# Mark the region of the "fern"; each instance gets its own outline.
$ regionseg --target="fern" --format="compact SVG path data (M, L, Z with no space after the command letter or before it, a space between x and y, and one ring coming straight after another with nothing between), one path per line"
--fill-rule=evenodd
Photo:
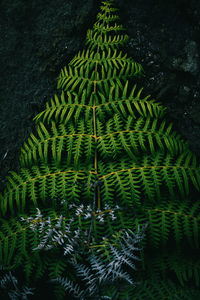
M122 281L126 282L132 286L136 286L138 283L134 282L133 280L127 272L123 270L124 265L128 265L130 269L136 269L134 264L134 260L139 260L137 256L133 254L141 248L135 247L135 245L144 238L144 233L140 232L136 234L129 230L121 237L120 246L116 247L111 244L109 245L110 249L110 257L109 262L105 261L100 257L92 253L87 258L87 265L85 264L78 263L76 259L71 259L71 265L75 268L77 275L81 278L84 283L84 289L81 290L81 287L75 284L67 278L58 278L51 280L52 282L59 283L65 290L70 292L75 298L82 299L110 299L110 297L102 294L103 286L112 285L117 281Z
M35 294L33 292L34 288L29 288L25 286L22 286L20 290L19 288L18 285L18 279L10 272L5 274L4 274L3 278L0 279L0 289L1 291L4 290L4 296L6 296L6 295L12 300L26 300L31 299L26 295L31 295ZM3 267L2 269L4 269Z
M137 271L136 280L143 281L145 288L138 289L109 287L102 287L102 297L114 299L142 299L178 297L182 299L194 291L194 295L198 295L200 271L199 266L199 202L192 200L192 192L200 190L200 168L195 156L190 150L188 144L173 129L173 125L166 120L166 108L149 96L143 95L143 90L135 85L135 78L144 74L142 66L120 50L128 38L122 25L118 24L119 16L112 0L103 1L93 28L87 33L85 50L81 51L62 69L58 78L58 88L62 90L47 103L45 109L34 118L36 127L21 149L19 173L10 172L5 190L0 196L0 263L10 271L20 267L25 280L29 284L31 277L35 283L47 274L60 278L66 278L65 270L70 266L65 256L78 252L77 245L61 229L60 224L73 234L76 227L77 234L83 242L82 249L84 254L94 251L96 260L108 263L112 255L118 255L121 233L137 230L138 226L148 223L146 235L142 241L140 254L141 264ZM128 246L124 240L125 249L120 254L131 275L133 265L126 250ZM71 273L67 282L63 281L67 290L75 288L79 294L78 285ZM65 255L61 259L63 243L67 240L69 245L65 247ZM64 298L64 292L57 288L57 295ZM33 218L34 209L38 207L38 214ZM87 231L88 238L80 235ZM45 254L44 248L48 249L49 256ZM75 211L78 206L83 212ZM28 225L22 221L28 219ZM153 278L157 278L156 284Z
M144 300L148 299L151 300L155 299L168 300L174 299L172 300L194 300L199 298L199 291L194 289L190 289L182 288L181 286L177 286L173 281L167 280L160 280L157 278L153 278L153 279L145 281L143 281L143 284L137 287L133 290L132 288L128 288L120 293L116 294L116 291L112 291L111 294L113 298L110 299L116 300L119 299L130 300L134 299L135 300Z

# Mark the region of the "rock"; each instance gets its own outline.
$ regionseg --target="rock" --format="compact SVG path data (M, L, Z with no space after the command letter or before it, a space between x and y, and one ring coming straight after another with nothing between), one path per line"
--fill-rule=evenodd
M182 85L184 86L180 86L179 91L179 98L178 96L179 101L184 103L187 102L190 92L190 88L186 86Z
M197 105L194 107L193 108L191 112L191 116L193 121L197 124L200 124L200 104L198 105Z
M187 72L193 75L196 75L198 72L198 57L199 57L198 53L198 49L197 44L195 41L191 40L190 41L186 41L186 44L180 56L173 58L172 65L175 70Z

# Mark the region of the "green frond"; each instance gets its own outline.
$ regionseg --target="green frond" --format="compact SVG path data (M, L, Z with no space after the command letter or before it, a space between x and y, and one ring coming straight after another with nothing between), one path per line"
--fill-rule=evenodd
M175 249L170 249L170 256L168 248L161 252L158 250L151 254L151 258L147 253L145 261L146 266L145 268L146 272L146 276L151 277L156 276L157 278L161 278L170 272L177 282L183 287L191 285L196 287L194 288L199 288L200 284L200 261L198 257L191 257L185 254L179 249L173 250Z
M35 268L35 263L39 261L39 255L40 254L36 253L30 256L31 251L32 247L36 247L36 246L39 241L37 232L32 232L28 226L22 225L22 223L15 219L11 218L12 219L6 220L0 219L0 229L1 227L0 236L0 260L2 265L9 266L11 270L16 268L23 263L26 276L26 278L30 278L33 272L33 268Z
M124 81L131 77L139 75L142 71L142 67L131 59L128 59L124 64L122 68L116 67L117 63L113 63L114 67L107 70L107 65L110 61L105 61L103 65L98 61L95 62L95 67L93 61L89 64L90 63L81 64L81 67L74 67L72 64L67 67L65 67L61 71L60 75L58 79L58 85L57 87L62 89L66 91L76 92L79 96L83 93L83 89L87 89L87 95L90 95L95 83L100 91L104 91L104 89L108 89L110 84L114 85L115 83L119 83L121 86L121 81ZM95 69L96 64L97 68Z
M50 277L56 276L60 276L65 269L66 271L66 261L56 258L56 256L54 260L50 259L45 255L38 251L32 251L37 247L40 242L39 236L39 232L35 230L30 229L30 225L19 220L21 217L26 218L29 216L22 214L16 218L11 218L8 220L0 219L0 257L1 265L8 266L9 270L13 270L21 266L26 280L29 283L42 278L46 274L44 273L48 271ZM58 218L58 214L52 209L47 209L45 214L48 214L48 216L55 220Z
M82 66L86 69L88 67L90 71L95 69L96 65L103 66L103 67L106 73L107 71L108 73L109 69L118 69L122 68L127 72L127 76L129 76L127 70L131 69L131 65L133 65L135 69L135 73L142 74L143 70L142 66L138 63L134 62L135 61L131 58L127 58L127 54L123 54L122 51L113 50L110 48L103 50L101 53L89 50L89 49L81 51L73 58L69 64L69 65L77 68L81 68Z
M149 117L145 118L147 119L141 118L136 119L130 116L125 120L121 118L119 114L115 114L113 118L109 119L108 120L105 127L103 128L100 121L97 122L97 129L100 128L99 133L97 137L98 141L97 147L99 150L99 155L105 158L108 157L112 158L113 156L116 158L122 155L123 151L128 154L130 158L137 160L136 155L141 155L142 152L154 154L157 151L169 152L173 156L188 150L188 145L181 138L181 137L174 132L170 132L171 128L171 124L167 126L164 120L160 125L158 120L154 120ZM116 123L120 122L120 124Z
M88 45L88 48L92 50L96 49L97 47L101 49L102 50L108 49L109 47L113 50L120 47L125 44L128 40L128 35L114 35L114 36L106 34L105 31L107 31L102 29L101 34L100 36L99 31L88 30L87 35L86 41L86 45ZM107 18L107 22L118 20L116 16L112 16Z
M158 278L154 278L149 280L143 280L138 286L134 287L126 287L120 291L115 288L108 288L107 295L111 297L112 300L153 300L157 299L164 300L194 300L200 298L200 293L198 289L190 288L184 288L177 284L176 284L171 280L161 280Z
M119 11L119 9L117 8L107 6L109 5L102 6L104 5L100 6L100 10L108 13L113 12Z
M171 200L167 202L165 201L159 203L153 206L146 204L145 205L138 214L136 218L138 222L142 224L145 220L149 225L147 229L148 243L151 247L156 248L165 247L172 238L175 245L178 247L187 242L189 246L195 249L199 247L199 242L200 219L199 215L200 205L198 202L192 204L187 202Z
M102 92L97 93L97 115L100 121L106 121L107 117L111 117L115 113L119 113L122 117L126 118L131 115L135 118L142 116L145 117L151 116L150 117L162 118L165 114L165 109L160 103L156 103L155 100L149 100L149 95L143 98L141 97L142 89L138 91L136 89L136 85L129 91L128 87L129 83L127 80L121 87L118 85L112 85L106 90L102 94Z
M61 97L59 98L55 95L54 100L52 97L50 105L47 101L45 110L40 113L33 118L35 119L37 123L41 121L46 123L49 124L51 120L55 120L56 122L60 122L64 124L64 125L70 120L73 118L75 122L78 120L80 115L87 121L91 119L92 117L92 106L87 104L86 101L87 100L85 90L82 92L81 103L78 96L78 95L74 93L66 92L67 93L62 92Z
M97 16L97 20L101 20L105 22L106 23L112 22L113 21L118 20L120 19L118 15L110 13L110 11L104 10L106 12L100 13L98 13Z
M109 7L113 5L114 4L114 0L108 0L100 2L106 7Z
M198 190L200 186L199 173L199 167L196 167L194 163L190 165L184 162L180 165L177 159L168 154L164 155L158 152L155 156L148 156L138 157L137 163L121 158L120 163L112 162L99 162L100 175L99 178L103 183L102 188L103 198L107 199L108 196L110 201L112 198L118 199L118 195L120 194L119 200L123 203L130 204L134 202L138 202L141 197L146 197L155 203L155 200L159 198L162 186L167 188L167 193L174 198L177 188L182 196L187 196L189 192L188 182L190 181ZM109 193L105 191L105 186L110 186ZM185 153L182 157L187 157L191 154ZM117 193L113 190L117 189Z
M130 290L124 290L120 299L124 299L139 300L147 300L145 299L153 300L157 299L164 300L170 300L174 299L181 300L194 300L199 298L200 294L199 290L191 288L182 288L180 285L176 284L171 280L161 280L157 278L149 280L147 280L142 282L142 284L135 288L130 288Z
M48 124L53 120L61 122L65 124L73 119L76 123L79 118L83 118L87 121L92 119L92 112L95 107L98 120L103 122L117 113L126 119L130 115L136 118L141 116L145 118L149 116L155 118L162 118L165 114L166 109L159 103L155 102L155 100L149 100L150 95L143 98L141 96L142 90L137 91L135 86L128 92L128 80L121 90L117 84L116 86L110 85L103 93L101 92L87 96L85 89L80 97L74 93L67 92L66 95L63 91L61 98L56 97L50 101L52 102L46 104L46 109L39 114L33 119L38 123L42 121ZM95 99L95 105L92 105L94 101Z
M116 34L120 31L122 31L125 29L121 26L123 25L116 24L120 17L115 13L119 10L113 7L112 8L112 3L110 3L102 2L102 6L100 6L100 11L97 16L97 21L94 25L92 29L87 31L86 46L87 44L90 49L98 49L102 50L111 48L114 49L120 47L126 43L129 37L125 34Z
M58 81L58 88L62 88L63 90L68 91L68 90L72 92L74 91L78 93L79 95L83 90L83 88L87 89L89 95L92 91L93 83L95 79L93 75L88 73L91 72L88 65L84 70L83 66L82 65L80 69L78 68L73 68L70 66L67 67L69 68L65 67L61 71Z
M60 169L56 165L48 166L42 163L41 166L34 166L29 169L21 169L19 175L14 172L8 178L9 183L0 199L0 202L2 215L5 215L9 211L13 215L16 209L19 212L24 212L26 205L25 200L26 202L28 198L32 207L38 207L41 201L45 207L46 200L50 198L52 207L55 207L57 201L65 199L67 195L69 203L72 201L79 203L81 198L80 191L86 194L86 203L92 196L92 191L88 191L87 186L91 184L91 180L94 181L96 175L92 168L88 167L89 171L85 169L79 170L67 169L64 164ZM91 176L88 176L90 172Z
M62 258L55 257L55 258L50 260L48 268L49 278L52 279L62 276L65 271L66 273L67 266L67 262L65 258L65 260Z
M116 23L112 26L101 24L98 22L96 22L93 27L95 31L101 32L105 33L115 31L113 32L122 31L126 29L121 25L116 24Z
M86 159L86 165L90 162L92 158L94 153L95 143L95 137L93 133L92 121L84 122L84 120L79 120L76 126L72 123L70 123L66 126L62 123L58 125L52 121L48 131L43 123L39 123L36 132L37 138L35 135L31 134L29 138L25 143L21 150L20 162L22 167L27 167L42 162L46 164L53 161L58 167L63 163L69 165L73 165L76 167L79 165L81 160ZM69 154L67 156L66 149Z

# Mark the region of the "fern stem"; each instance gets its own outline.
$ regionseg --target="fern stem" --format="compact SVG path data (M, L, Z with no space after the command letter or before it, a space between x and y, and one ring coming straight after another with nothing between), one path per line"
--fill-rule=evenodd
M95 173L96 171L98 175L98 163L97 146L97 141L98 143L97 135L97 131L96 114L96 107L97 109L96 103L96 99L94 96L93 109L93 128L94 132L93 133L95 137L95 143L96 147L95 148L94 165ZM94 85L93 93L94 95L96 94L97 86L97 69L98 63L96 60L94 72L95 76ZM97 189L93 191L95 192L94 193L98 192L97 193L97 208L100 209L101 205L100 193L100 189L99 185L97 185ZM97 52L98 53L99 51L99 47L98 45Z

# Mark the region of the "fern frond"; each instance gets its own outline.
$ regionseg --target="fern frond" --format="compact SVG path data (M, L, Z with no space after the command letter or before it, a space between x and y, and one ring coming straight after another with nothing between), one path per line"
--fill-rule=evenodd
M124 74L126 72L127 76L129 76L130 69L134 67L136 71L142 73L143 69L141 65L137 63L131 58L127 58L127 54L123 54L123 52L121 51L113 50L109 48L102 51L101 54L94 51L90 51L89 49L81 51L73 58L69 64L71 66L78 68L84 67L85 69L87 68L91 71L93 71L97 63L99 65L97 66L102 66L106 73L107 72L111 72L108 70L114 70L115 68L119 71L120 67L121 68L125 69L123 70ZM117 72L120 74L122 73Z
M142 152L154 154L157 151L165 151L171 153L172 155L176 155L188 149L188 145L174 132L170 133L171 129L171 124L167 127L165 121L158 125L158 121L152 119L148 117L147 119L139 118L136 120L130 116L128 118L125 122L117 113L113 118L109 119L106 124L106 127L103 128L100 121L96 124L101 128L100 135L96 138L98 138L98 143L97 147L99 150L101 156L105 158L106 156L113 157L113 155L116 159L118 155L121 155L123 150L129 155L132 159L137 160L135 156L141 154ZM116 124L120 122L119 126Z
M8 266L10 270L16 269L21 265L23 265L23 269L24 275L28 283L32 279L37 279L41 278L44 274L45 268L45 261L46 260L42 261L39 253L31 253L33 248L37 245L39 241L39 237L37 232L32 232L28 226L20 222L16 219L12 218L8 221L0 219L1 226L0 239L0 260L3 266Z
M68 127L60 123L58 128L55 122L51 121L51 128L48 132L42 122L38 125L36 133L37 137L32 134L24 145L21 150L20 162L22 167L25 167L42 162L46 164L52 161L58 166L60 166L61 162L66 163L66 161L68 165L73 164L77 167L80 162L84 158L86 158L86 164L90 162L92 157L93 157L95 145L95 137L93 133L92 122L88 121L87 123L80 119L76 126L72 123L68 124ZM69 154L71 155L66 155L66 149Z
M95 96L93 94L86 98L86 90L83 91L81 98L81 103L80 101L77 94L72 95L70 92L67 92L68 99L63 92L60 99L55 95L55 99L51 99L51 104L47 103L46 105L46 109L36 116L35 119L38 122L42 121L48 124L52 121L61 122L65 125L70 121L74 120L76 124L79 118L84 117L86 122L92 118L92 112L95 107L99 122L100 121L103 122L112 116L116 113L120 115L124 118L126 118L131 115L135 118L142 116L143 117L151 117L162 118L165 113L165 108L154 100L148 100L149 96L142 98L141 95L142 90L136 91L136 87L135 85L129 93L128 90L128 81L127 81L121 91L118 85L114 86L110 85L107 90L105 90L103 94L98 92ZM96 105L92 105L94 98ZM75 103L71 103L73 99Z
M123 251L126 247L126 251L129 255L129 265L135 269L131 261L137 259L136 255L131 256L134 252L140 250L135 246L143 237L139 231L138 234L133 234L133 232L129 231L124 239L128 239L126 246L122 245L122 252L115 247L111 246L112 255L112 259L110 259L110 263L108 263L101 258L95 255L94 253L90 254L87 260L88 265L79 264L76 259L71 259L71 265L76 269L77 275L81 278L84 285L84 289L80 290L80 288L75 286L69 279L59 278L51 280L57 282L64 286L66 290L72 293L75 298L79 297L83 297L83 299L94 299L95 296L99 299L104 299L105 296L101 297L102 295L102 290L103 286L108 284L112 284L118 280L127 282L132 285L136 285L131 277L127 272L123 270L123 265L127 263L127 260L122 260ZM72 286L76 290L74 291L72 290ZM78 288L78 294L76 289Z
M120 47L126 43L128 39L128 35L116 35L114 36L108 35L105 32L107 30L103 30L102 28L101 32L103 32L100 36L99 33L99 29L98 31L88 30L87 34L86 45L88 45L88 48L92 50L93 50L98 47L102 50L106 49L110 47L113 51L114 50L119 47ZM106 18L108 19L104 20L108 23L111 21L115 21L118 19L117 16L113 16L115 15Z
M149 280L143 281L142 285L139 286L133 289L131 288L124 289L119 295L118 298L114 298L112 299L135 300L144 300L148 299L151 300L155 299L168 300L177 299L175 300L180 300L184 299L185 300L198 299L200 295L199 291L196 289L188 288L184 288L180 286L175 284L172 280L165 280L161 281L161 280L157 278Z
M83 292L78 284L74 284L74 282L67 278L60 277L58 278L53 279L50 281L58 284L62 286L65 290L65 291L69 291L69 293L72 293L77 299L84 300L83 296L82 298Z
M62 69L60 75L58 79L58 87L65 91L76 92L80 96L84 89L88 90L87 91L87 95L91 94L94 83L98 86L99 91L103 91L108 88L109 84L115 84L117 83L121 85L123 81L124 81L133 76L140 74L142 71L142 67L130 59L123 65L123 68L115 68L117 67L106 69L104 64L98 63L98 69L94 73L94 69L87 63L85 67L83 63L80 67L75 67L71 65Z
M78 99L79 99L78 95L74 93L70 93L69 91L65 93L63 91L60 98L56 95L51 100L50 105L47 101L46 108L46 109L37 115L34 119L37 122L42 121L47 123L48 124L51 120L55 120L57 122L58 120L65 125L68 121L74 118L75 122L77 120L80 114L85 116L85 120L87 121L91 118L92 114L92 106L86 105L86 94L83 90L83 93L81 99L81 103L79 103Z
M66 259L64 262L63 258L58 259L57 257L53 259L52 259L50 263L49 264L48 268L49 274L49 278L51 279L59 277L61 277L66 270L67 266L67 264Z
M0 279L0 284L1 296L3 296L4 297L6 293L8 297L9 296L10 299L15 300L22 299L26 300L30 299L26 296L28 295L32 295L34 294L33 292L34 288L30 288L25 286L22 286L19 290L18 283L19 285L18 280L10 271L9 273L4 275L4 277ZM3 294L2 291L2 290L4 290ZM7 289L7 294L6 292ZM4 293L4 296L3 295Z
M183 253L180 249L175 251L172 249L169 257L168 253L168 249L167 249L161 253L158 250L151 253L151 257L147 254L145 259L146 267L146 276L149 277L156 276L162 278L164 273L165 275L170 272L179 284L183 287L188 283L194 287L199 289L200 283L200 262L199 258L195 257L188 257L188 255Z
M77 170L67 169L64 165L58 169L55 165L50 167L44 164L40 166L35 166L30 169L22 169L19 175L12 171L12 176L8 177L9 183L3 195L1 195L0 200L1 210L3 214L6 214L8 210L12 214L14 214L16 208L19 212L23 212L25 207L25 199L29 198L31 205L38 208L38 200L42 202L45 206L45 200L50 199L53 208L56 204L56 199L64 199L68 196L69 201L77 199L78 203L80 200L80 191L82 186L83 192L88 198L88 202L92 196L92 192L87 190L87 186L90 186L92 180L96 177L94 171L87 171L86 168L81 170ZM63 185L65 187L63 190ZM73 189L71 188L73 185Z
M109 26L109 24L105 25L101 24L98 22L96 22L93 27L95 31L101 32L105 33L115 31L113 32L121 31L125 30L123 26L121 25L116 24L116 22L113 26ZM104 10L107 9L105 10L109 9L104 7ZM114 9L113 7L112 11ZM111 9L110 10L111 12Z
M165 246L169 239L173 237L174 242L178 247L182 243L187 241L190 246L194 248L199 248L199 238L200 220L199 215L200 205L198 202L191 204L187 202L173 201L168 202L162 202L158 204L154 207L145 207L143 213L138 217L138 221L142 223L145 219L150 225L148 229L149 242L153 247L158 248L162 246Z
M200 185L199 169L196 165L195 157L190 154L186 153L182 155L182 159L177 159L168 154L164 155L158 152L156 156L142 156L135 164L125 159L121 159L121 163L112 162L104 163L99 161L100 174L103 174L98 178L103 182L102 187L102 191L103 197L109 201L115 198L119 198L121 202L127 205L132 202L139 204L142 195L155 202L161 191L160 189L163 183L167 187L169 196L174 197L177 187L183 197L189 193L189 180L198 190ZM109 193L106 190L105 186L110 186ZM117 194L113 191L117 191Z

